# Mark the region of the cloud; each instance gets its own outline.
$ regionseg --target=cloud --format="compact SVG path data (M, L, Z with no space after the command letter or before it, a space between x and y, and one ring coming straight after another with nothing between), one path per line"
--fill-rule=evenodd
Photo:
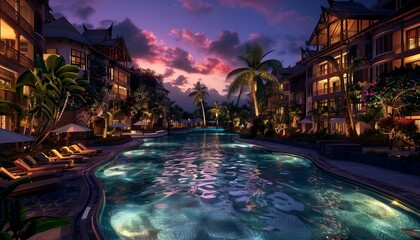
M75 14L83 20L85 20L89 19L90 16L95 13L95 9L93 7L89 6L79 6L81 7L77 7Z
M175 80L171 81L172 84L178 86L183 86L188 83L187 79L189 79L183 75L179 75Z
M170 77L176 72L171 68L166 68L164 74L163 75L165 78Z
M202 0L179 0L179 1L182 5L184 7L189 10L193 12L200 13L208 13L213 10L213 5L209 3Z
M191 87L184 91L182 89L175 85L171 82L166 82L165 81L164 86L166 90L170 91L168 95L171 100L171 101L175 101L176 104L182 107L186 111L192 112L197 109L198 106L193 105L193 98L191 97L185 97L188 96L192 91ZM209 94L208 99L207 97L206 102L210 107L216 100L219 104L227 100L226 96L220 94L217 90L213 88L209 88L207 91Z
M210 41L207 36L203 33L198 32L194 33L187 29L188 28L178 29L175 28L170 31L170 35L175 36L176 40L178 41L182 41L188 44L188 45L192 45L200 49L205 49L209 47Z
M113 29L113 36L123 36L125 40L127 46L130 52L130 55L134 58L141 58L153 62L159 54L161 46L158 45L157 37L151 32L138 28L132 20L127 18L121 22L114 24Z
M209 47L209 52L217 54L218 56L225 57L229 59L230 59L234 56L238 56L238 52L237 50L239 46L239 42L240 43L238 34L239 33L231 31L225 30L220 33L220 34L216 40L212 42L211 43Z
M302 15L297 12L298 11L292 10L286 10L282 8L283 2L276 0L265 0L262 5L260 1L250 0L219 0L222 5L228 6L234 8L248 8L252 9L261 14L267 18L269 23L274 25L287 23L290 22L301 24L307 24L313 20L311 17Z
M306 39L306 37L304 36L294 36L287 34L286 34L282 40L283 51L279 52L280 56L282 54L286 54L288 53L293 55L300 54L300 50L301 46L303 46Z
M223 30L216 40L210 43L209 49L209 53L215 54L221 58L226 59L229 65L234 65L238 64L238 56L244 55L246 51L247 46L258 44L266 51L272 50L276 43L276 41L267 35L259 33L251 33L246 41L241 43L238 36L238 33L233 31Z

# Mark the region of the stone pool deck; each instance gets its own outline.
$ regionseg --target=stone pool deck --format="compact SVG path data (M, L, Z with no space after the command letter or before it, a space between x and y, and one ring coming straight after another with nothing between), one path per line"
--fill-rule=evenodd
M92 221L95 211L98 211L98 204L101 198L101 188L97 189L97 184L92 176L94 169L98 166L113 159L121 151L138 148L143 142L141 137L121 145L107 146L103 146L103 153L94 157L85 163L77 164L75 168L68 170L61 174L60 178L61 182L58 188L55 192L49 192L41 193L25 198L25 203L27 207L28 217L45 215L66 217L70 219L72 223L70 226L59 229L55 229L42 233L38 234L30 239L43 240L52 240L61 239L65 240L78 239L95 239L96 237ZM420 207L420 177L353 162L328 159L319 155L313 150L257 140L243 139L234 136L235 141L251 144L257 147L260 147L270 151L291 153L307 157L313 160L316 165L330 173L359 183L365 186L380 190L388 195L396 197L388 200L401 199L417 209ZM151 136L143 136L145 137L161 137L167 133L161 133Z

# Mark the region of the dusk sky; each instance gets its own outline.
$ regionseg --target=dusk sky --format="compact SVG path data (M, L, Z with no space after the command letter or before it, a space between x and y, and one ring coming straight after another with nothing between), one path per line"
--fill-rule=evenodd
M49 0L55 17L64 16L80 30L82 23L91 28L104 28L114 24L113 31L114 37L123 35L134 62L139 67L152 69L165 76L165 87L171 92L169 97L190 112L193 108L192 99L187 97L193 83L200 81L208 87L210 96L207 104L212 105L215 100L221 102L226 100L226 74L233 69L242 66L237 60L237 55L244 55L246 44L259 43L266 51L276 50L267 57L280 60L284 67L293 66L300 58L300 48L309 37L319 18L321 12L320 5L328 6L328 0L213 0L209 1L199 0L163 0L155 1L133 0ZM378 0L366 0L361 2L370 7Z

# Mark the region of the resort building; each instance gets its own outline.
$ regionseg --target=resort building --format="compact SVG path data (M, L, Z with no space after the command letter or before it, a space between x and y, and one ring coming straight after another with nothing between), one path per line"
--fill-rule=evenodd
M387 72L395 67L418 64L420 60L419 36L420 22L420 7L417 0L383 0L371 8L367 8L363 4L352 1L329 1L329 7L321 7L322 12L318 22L306 43L307 47L303 50L302 59L306 69L306 114L310 116L312 107L318 108L324 106L334 110L322 117L321 128L325 128L331 133L344 133L345 129L344 116L345 102L343 98L346 82L355 83L359 82L368 83L375 82L378 76ZM333 58L343 73L344 84L337 75L337 70L331 62ZM361 112L367 110L362 101L356 108ZM362 64L354 69L357 59L363 59ZM362 133L364 126L359 125L357 131ZM420 114L412 117L420 122Z
M305 110L306 95L305 88L305 68L301 61L298 61L295 66L282 69L280 72L274 72L274 75L278 78L280 84L276 87L270 86L269 91L267 98L267 103L268 111L275 114L284 114L286 107L291 107L298 106L304 114Z
M99 91L106 89L105 100L103 111L111 112L112 118L110 121L105 121L103 116L93 117L93 120L86 109L82 109L77 112L66 112L59 124L61 125L72 122L77 122L78 124L85 125L91 122L95 134L101 134L105 126L106 122L111 125L113 121L118 121L130 125L130 118L121 111L121 106L127 99L130 92L129 81L132 70L128 67L132 62L131 58L124 41L123 37L112 38L112 26L106 29L87 29L85 26L83 34L78 31L64 16L57 19L44 23L44 36L46 40L46 49L44 55L44 60L51 54L58 54L64 57L67 63L79 66L79 74L85 79L89 80L92 85Z
M125 43L125 41L123 37L112 38L112 31L113 25L106 29L88 29L84 26L83 36L91 43L93 49L92 52L93 57L97 59L96 63L105 66L106 75L101 77L99 76L93 81L99 81L105 84L105 86L111 89L109 101L109 107L115 114L113 117L115 122L116 121L131 125L130 118L121 111L121 104L127 100L130 90L130 77L132 73L132 69L130 68L133 62Z
M46 14L50 9L48 4L48 0L22 0L18 1L12 0L1 0L0 3L0 100L17 101L16 95L13 91L17 78L25 71L34 66L34 58L36 54L42 54L44 47L45 41L42 35L43 31L41 23L45 20ZM0 127L8 130L20 128L21 123L14 119L12 111L5 111L1 110L0 115Z

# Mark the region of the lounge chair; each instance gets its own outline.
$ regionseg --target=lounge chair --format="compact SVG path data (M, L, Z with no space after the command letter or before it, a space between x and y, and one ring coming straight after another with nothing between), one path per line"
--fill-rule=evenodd
M15 159L14 164L23 171L26 172L41 172L51 170L63 170L68 167L67 166L66 164L62 164L46 165L41 166L33 168L34 167L31 167L27 164L20 158L16 160Z
M4 178L6 180L12 180L29 178L34 179L44 179L48 178L55 177L57 176L58 172L57 170L52 170L41 172L31 173L33 172L28 172L22 175L23 174L14 174L6 169L2 167L0 167L0 173L3 179Z
M74 161L73 159L65 160L60 160L57 158L51 158L47 156L43 153L37 153L39 154L35 154L33 158L29 155L25 156L22 160L27 163L30 167L38 167L44 165L61 164L65 164L69 167L68 168L74 167Z
M60 149L61 151L62 152L66 154L75 155L80 155L89 157L93 157L96 153L96 151L81 151L73 150L69 147L65 146Z
M18 186L17 187L9 196L14 197L18 196L25 195L43 190L49 189L56 188L60 182L58 178L50 178L46 179L40 180L24 183ZM5 188L9 186L18 180L15 180L7 181L3 179L0 179L0 188Z
M91 154L93 156L97 154L97 150L95 149L89 149L85 150L81 149L78 145L74 144L72 145L69 146L69 147L73 152L78 153L87 154Z
M77 143L78 146L83 150L96 150L98 154L99 153L102 153L103 151L103 149L101 148L89 148L85 146L85 145L81 143Z
M84 158L84 156L80 155L71 155L65 156L63 155L55 149L53 149L50 151L54 157L56 157L61 160L68 160L72 159L76 162L81 162Z

